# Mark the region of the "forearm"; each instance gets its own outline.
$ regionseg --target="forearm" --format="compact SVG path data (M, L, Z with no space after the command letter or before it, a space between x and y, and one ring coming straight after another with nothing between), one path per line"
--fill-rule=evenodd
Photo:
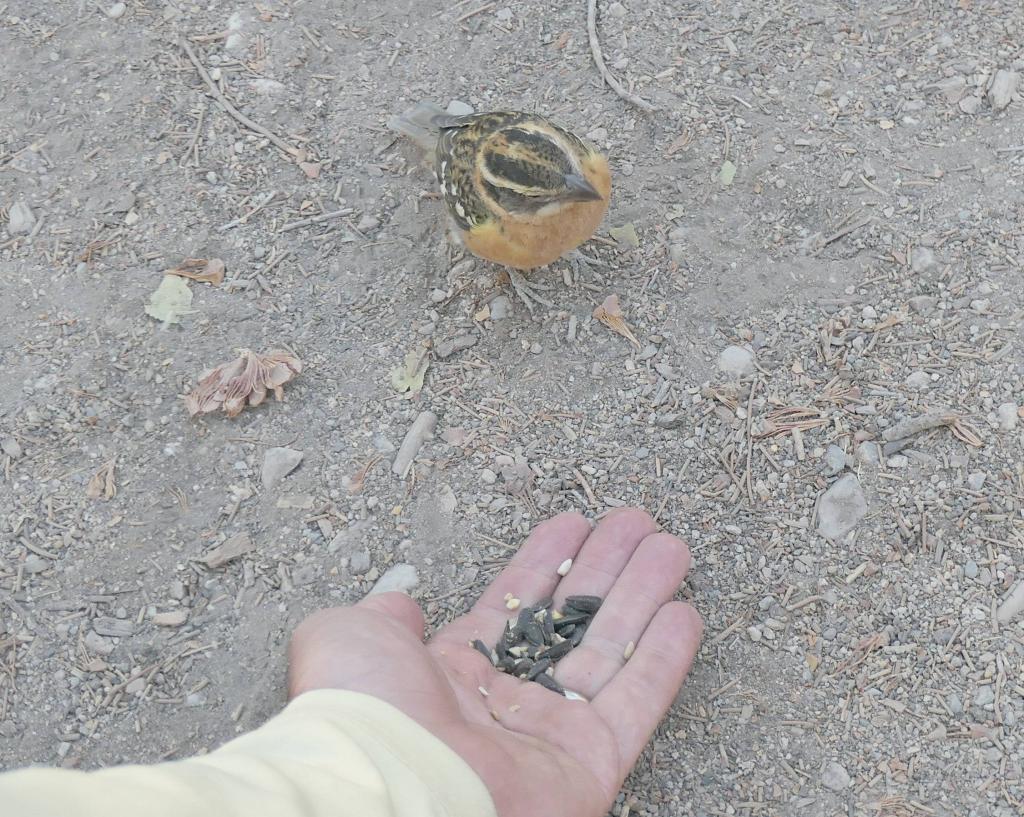
M483 817L495 814L490 797L482 782L454 752L398 710L368 695L320 689L297 697L277 718L206 756L151 766L129 766L89 772L54 769L29 769L0 775L0 800L4 812L25 817L128 817L143 813L155 817L364 817Z

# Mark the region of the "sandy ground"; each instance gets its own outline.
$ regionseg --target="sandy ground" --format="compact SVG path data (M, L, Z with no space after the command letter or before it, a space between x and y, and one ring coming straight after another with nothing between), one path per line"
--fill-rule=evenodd
M572 508L596 516L617 505L640 504L692 545L696 566L680 595L698 606L709 626L698 666L616 804L615 815L1016 815L1021 813L1024 637L1024 454L1024 293L1024 13L1018 0L599 2L598 32L610 71L658 110L645 114L601 84L588 47L585 3L298 0L97 3L0 1L0 770L31 762L84 767L187 756L257 725L283 704L284 645L297 620L316 607L355 600L395 565L417 570L416 594L435 625L463 611L538 519ZM610 154L616 184L610 216L585 251L601 263L586 273L560 262L531 276L552 303L529 314L490 265L462 258L447 242L432 179L415 149L386 130L388 116L419 99L541 111L596 142ZM180 397L239 348L291 350L305 365L280 402L191 420ZM188 258L223 259L228 278L218 285L189 281L192 303L177 324L163 325L143 309L166 271ZM439 418L404 477L391 473L396 451L422 411ZM595 307L616 294L636 344L593 318ZM304 454L298 468L272 485L260 473L281 446ZM410 354L426 366L423 387L400 393L391 375ZM246 552L220 566L208 554L226 541ZM227 114L224 99L253 124Z

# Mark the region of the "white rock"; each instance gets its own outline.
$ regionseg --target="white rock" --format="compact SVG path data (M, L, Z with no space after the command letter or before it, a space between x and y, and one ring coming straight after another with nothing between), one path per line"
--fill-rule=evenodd
M937 260L934 253L929 247L919 246L913 249L911 253L911 267L914 272L925 272L934 269L938 264Z
M484 468L481 472L481 480L484 484L493 485L497 480L497 474L492 470L488 468Z
M1000 69L995 73L987 94L989 102L995 111L1000 111L1006 108L1013 100L1020 78L1018 73L1005 69Z
M508 319L513 313L513 309L511 301L507 296L499 295L490 302L490 316L493 321Z
M1000 405L997 410L997 415L1000 429L1004 431L1011 431L1015 429L1018 423L1019 417L1019 408L1014 402L1008 402Z
M825 471L827 476L833 476L841 472L846 466L847 462L845 453L841 447L833 444L828 447L825 454Z
M911 388L917 390L921 390L929 387L932 382L930 375L926 372L922 371L915 371L906 378L906 385Z
M301 451L284 447L275 447L269 449L265 452L261 475L262 484L269 489L276 487L285 477L298 467L305 454Z
M1001 624L1007 624L1024 610L1024 581L1020 581L1014 589L1005 599L999 607L996 614L997 621Z
M751 374L755 371L755 357L752 350L744 346L731 345L723 349L718 358L717 364L719 369L724 372L738 377Z
M369 571L372 564L371 555L368 550L365 549L354 552L350 557L349 568L352 574L356 575L360 575Z
M822 774L822 782L824 786L834 791L841 791L851 786L852 780L846 769L838 763L833 761L827 764Z
M976 491L980 491L987 479L987 474L983 472L975 472L968 475L967 479L967 483L970 489Z
M125 2L116 2L109 7L105 12L108 17L112 19L119 19L124 15L127 9Z
M368 595L394 591L407 593L417 585L419 581L417 570L412 564L396 564L387 570L376 583Z
M853 529L867 512L868 506L858 479L854 474L848 474L835 482L822 496L818 510L818 532L830 539L838 539Z
M474 108L468 104L459 100L451 100L448 105L446 111L449 115L458 116L470 115L474 113Z
M8 232L12 235L29 234L36 223L36 217L28 205L24 202L18 201L11 206L8 216Z
M496 11L496 17L499 22L510 22L514 16L513 10L509 7L505 7Z
M609 16L621 19L627 15L627 10L620 2L613 2L608 7L608 12Z
M973 94L960 99L959 106L962 111L970 115L977 114L980 110L982 106L982 97Z

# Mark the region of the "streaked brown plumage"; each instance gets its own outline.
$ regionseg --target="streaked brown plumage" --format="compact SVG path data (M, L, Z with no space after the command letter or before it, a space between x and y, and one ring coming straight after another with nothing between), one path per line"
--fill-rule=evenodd
M451 116L432 105L422 103L391 122L392 128L411 136L425 146L435 140L435 170L456 237L476 256L523 271L548 264L578 247L594 233L607 210L612 186L607 159L594 147L540 115L510 111Z

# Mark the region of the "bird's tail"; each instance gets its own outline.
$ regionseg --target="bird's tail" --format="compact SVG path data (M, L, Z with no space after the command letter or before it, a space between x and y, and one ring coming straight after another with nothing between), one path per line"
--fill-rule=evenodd
M388 128L410 138L425 150L430 151L436 146L439 128L434 122L435 117L445 114L445 110L434 103L422 101L410 108L400 115L391 117L387 124Z

